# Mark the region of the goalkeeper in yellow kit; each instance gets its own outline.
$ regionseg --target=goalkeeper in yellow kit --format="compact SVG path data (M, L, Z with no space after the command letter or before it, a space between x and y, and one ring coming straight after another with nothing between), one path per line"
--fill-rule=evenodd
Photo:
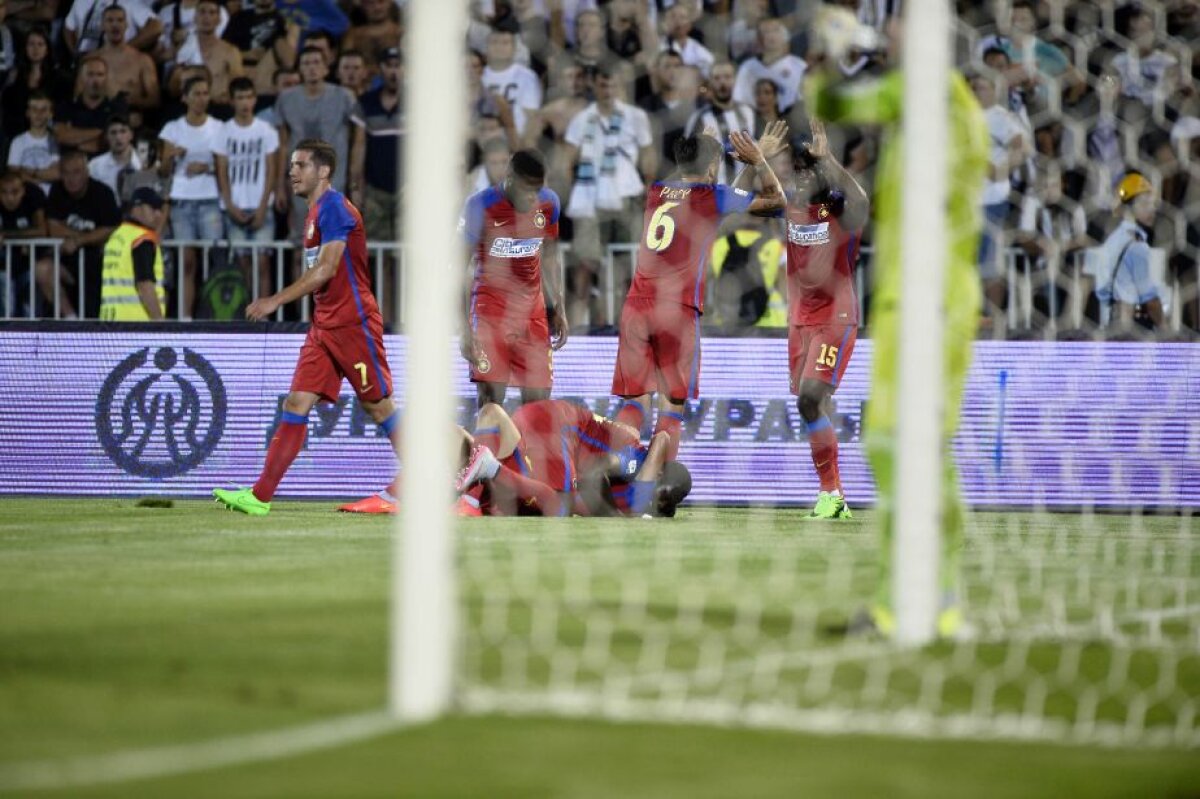
M884 74L846 80L833 64L810 79L806 88L810 114L833 123L884 125L884 141L875 185L874 280L870 316L870 334L873 344L871 392L864 419L864 441L877 485L882 536L880 550L881 576L870 618L877 630L887 636L895 628L891 605L892 553L895 440L898 396L899 306L902 278L901 259L902 145L900 123L904 107L904 88L901 70L894 68ZM944 390L942 440L944 465L942 518L941 609L938 620L939 636L952 636L960 626L958 561L963 539L964 513L950 442L958 426L959 412L981 308L981 294L976 264L982 221L981 193L988 165L989 135L984 116L963 76L952 71L949 86L949 147L942 164L931 154L929 168L947 169L946 260L943 300L945 327L942 349ZM894 45L899 43L899 30L889 30ZM818 18L817 40L821 40L823 19ZM830 52L832 63L839 54Z

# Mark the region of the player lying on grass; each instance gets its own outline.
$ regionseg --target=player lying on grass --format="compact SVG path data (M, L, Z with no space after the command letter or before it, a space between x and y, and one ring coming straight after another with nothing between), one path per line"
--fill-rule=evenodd
M474 435L463 432L464 446L471 445L470 455L455 485L460 492L482 485L477 497L481 512L490 515L650 515L673 516L677 505L688 495L692 482L685 466L667 460L670 443L667 433L659 432L643 447L636 429L589 412L588 408L563 400L543 400L523 405L510 417L500 405L489 404L480 410Z

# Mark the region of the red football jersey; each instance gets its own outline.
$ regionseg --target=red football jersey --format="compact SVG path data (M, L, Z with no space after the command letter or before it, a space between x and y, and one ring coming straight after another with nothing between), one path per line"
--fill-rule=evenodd
M666 181L653 183L647 192L644 220L645 226L637 258L637 269L627 296L654 300L669 300L702 311L708 257L722 216L746 211L754 198L754 193L721 185Z
M512 419L522 436L518 448L524 461L518 468L524 467L534 478L550 484L557 490L567 492L574 490L574 482L579 474L586 472L602 458L610 454L619 454L623 448L639 446L638 436L623 426L594 414L583 406L564 400L543 400L526 403L514 412Z
M828 204L808 204L801 206L790 203L786 209L789 322L794 325L855 324L859 323L858 306L854 285L854 272L860 239L859 235L846 231Z
M545 318L541 273L541 254L544 240L558 238L560 208L558 196L550 189L541 189L534 207L523 213L517 211L499 185L476 193L467 200L460 226L473 254L473 273L471 293L471 314L509 320L522 326L532 318Z
M305 223L303 241L306 269L315 266L321 244L344 240L345 246L342 262L334 276L313 294L314 301L313 324L322 329L364 324L371 318L381 319L377 303L372 291L365 231L360 212L339 192L330 188L320 196L316 204L309 209Z

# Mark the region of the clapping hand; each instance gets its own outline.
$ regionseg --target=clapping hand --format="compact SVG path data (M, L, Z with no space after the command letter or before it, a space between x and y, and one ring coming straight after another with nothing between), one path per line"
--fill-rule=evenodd
M730 142L734 149L734 154L737 160L747 164L756 165L764 162L765 158L763 151L753 137L749 133L742 131L733 131L730 135Z
M758 143L765 158L770 160L786 150L788 145L789 126L782 119L768 123Z

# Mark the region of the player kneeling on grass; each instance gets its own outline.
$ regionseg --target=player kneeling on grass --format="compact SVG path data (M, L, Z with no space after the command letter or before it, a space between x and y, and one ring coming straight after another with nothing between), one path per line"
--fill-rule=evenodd
M634 515L674 516L675 508L689 493L692 482L685 466L667 460L670 443L667 433L657 433L646 447L640 443L636 429L591 413L587 408L564 400L542 400L524 405L510 417L500 405L488 404L479 412L475 435L463 433L465 464L455 484L460 493L481 485L478 497L481 512L488 515Z

